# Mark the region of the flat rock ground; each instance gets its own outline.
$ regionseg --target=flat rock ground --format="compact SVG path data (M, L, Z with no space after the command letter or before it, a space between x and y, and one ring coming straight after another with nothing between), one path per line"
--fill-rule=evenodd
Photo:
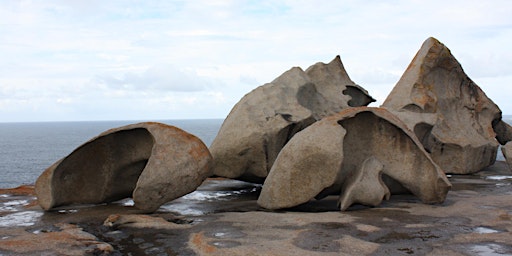
M411 195L394 195L377 208L354 206L344 213L336 209L336 195L295 208L279 211L267 211L257 206L256 201L261 186L236 181L217 179L209 179L195 192L161 207L157 213L143 214L130 206L131 201L127 200L107 205L86 206L62 208L52 212L44 212L37 206L31 186L0 191L0 255L234 255L512 255L512 174L503 161L473 175L454 175L449 178L453 185L445 202L440 205L424 205Z

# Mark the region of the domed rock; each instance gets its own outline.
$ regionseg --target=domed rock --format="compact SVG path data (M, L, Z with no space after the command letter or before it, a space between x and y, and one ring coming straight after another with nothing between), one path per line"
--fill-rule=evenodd
M43 209L48 210L60 206L74 204L95 204L115 201L132 196L136 208L146 211L155 211L160 205L194 191L205 179L211 175L212 165L212 158L207 148L200 139L176 127L154 122L145 122L125 126L109 130L92 139L80 146L67 156L55 163L44 171L36 181L36 192L39 203Z
M366 105L375 100L368 95L367 91L354 83L347 74L338 55L333 61L327 64L317 63L304 71L296 66L280 76L270 83L260 86L243 97L232 109L211 145L210 150L215 161L214 174L220 176L261 183L267 175L281 149L290 139L294 134L322 118L348 107Z
M316 197L318 199L330 194L340 194L339 207L344 210L354 203L375 206L395 192L402 192L404 188L421 199L425 203L438 203L443 202L451 186L444 173L432 160L414 134L395 116L385 109L380 108L358 107L345 109L340 112L319 121L296 134L280 152L263 186L258 202L260 206L270 209L288 208L305 203Z
M464 174L476 172L487 166L491 165L495 162L498 146L493 124L498 124L501 119L501 112L497 105L489 99L481 89L466 75L461 66L447 47L434 38L427 38L407 69L384 102L382 106L392 111L406 123L410 129L414 131L427 151L431 154L433 160L447 173Z

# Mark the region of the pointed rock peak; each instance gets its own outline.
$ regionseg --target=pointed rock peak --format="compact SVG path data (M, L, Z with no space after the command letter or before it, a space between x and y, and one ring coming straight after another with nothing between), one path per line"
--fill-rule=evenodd
M405 121L411 130L417 131L417 136L421 137L425 147L431 154L435 162L441 166L446 172L459 174L474 173L489 165L494 163L498 145L495 139L496 135L493 128L502 128L496 122L501 112L495 103L487 97L480 87L471 80L448 48L436 39L431 37L426 40L402 76L381 106L393 111ZM502 141L506 140L502 132L498 138Z
M310 76L319 76L316 74L320 73L324 74L326 73L331 74L332 77L324 77L330 79L336 78L334 79L344 81L347 83L345 84L356 85L350 78L344 67L344 66L339 55L337 55L332 61L326 64L325 63L319 62L307 68L305 72Z
M451 53L451 52L446 46L436 39L430 36L422 45L422 46L413 60L411 64L422 63L418 67L429 69L436 67L443 67L447 69L459 68L463 72L461 67L459 63Z

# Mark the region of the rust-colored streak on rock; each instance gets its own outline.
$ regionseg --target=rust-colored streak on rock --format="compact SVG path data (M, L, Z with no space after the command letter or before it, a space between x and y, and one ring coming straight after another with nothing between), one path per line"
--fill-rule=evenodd
M0 194L19 195L26 195L28 196L35 195L35 187L32 185L22 185L15 188L4 189L0 189Z
M194 247L202 253L209 254L216 252L216 247L209 245L205 240L203 232L198 232L200 233L195 233L191 235L192 237L191 241Z

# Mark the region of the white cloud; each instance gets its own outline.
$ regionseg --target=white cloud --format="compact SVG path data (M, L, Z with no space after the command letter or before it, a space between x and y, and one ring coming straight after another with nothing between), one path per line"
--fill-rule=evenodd
M269 82L293 66L305 68L319 61L328 62L339 54L352 80L364 87L375 97L384 98L403 72L425 39L433 35L450 48L465 70L502 109L507 114L512 114L508 89L512 81L512 47L512 21L509 17L512 12L512 3L508 1L407 1L403 0L381 1L229 1L71 1L56 0L52 1L3 1L0 15L0 121L14 120L139 119L143 117L166 119L177 118L224 117L241 97L259 85Z

